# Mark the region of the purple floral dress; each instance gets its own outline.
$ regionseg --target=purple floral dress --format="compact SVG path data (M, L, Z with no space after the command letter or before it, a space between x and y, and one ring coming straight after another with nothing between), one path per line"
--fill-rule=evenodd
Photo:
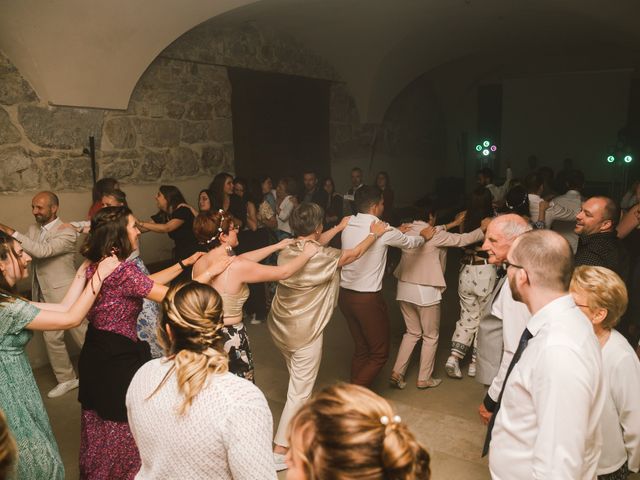
M133 479L141 465L139 453L129 427L126 416L125 395L131 379L139 367L150 359L148 344L138 341L136 330L136 321L142 307L142 300L152 289L154 282L141 272L134 262L125 261L103 282L102 289L88 314L89 328L80 358L80 389L79 398L82 405L80 459L80 471L82 479ZM91 278L97 266L93 265L87 271L87 278Z

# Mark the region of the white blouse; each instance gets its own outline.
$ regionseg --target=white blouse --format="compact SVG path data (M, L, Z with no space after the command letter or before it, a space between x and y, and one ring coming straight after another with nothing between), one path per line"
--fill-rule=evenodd
M277 479L271 446L272 438L272 417L265 397L253 383L229 373L210 376L205 386L194 399L186 414L182 416L176 412L183 398L177 388L176 375L172 374L167 381L155 394L151 395L160 383L173 363L165 358L149 361L139 369L129 387L126 400L130 427L141 455L142 465L135 479L190 479L247 480L262 479L273 480Z
M612 330L610 337L602 349L603 375L607 386L606 399L601 421L603 443L597 471L598 475L602 475L616 471L628 460L629 471L638 472L640 465L640 363L636 354L625 338L617 330Z

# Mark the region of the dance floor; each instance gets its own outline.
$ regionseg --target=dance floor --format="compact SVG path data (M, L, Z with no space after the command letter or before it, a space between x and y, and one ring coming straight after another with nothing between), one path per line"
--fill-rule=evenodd
M376 392L391 401L399 414L427 447L432 459L432 478L442 480L456 479L481 480L490 479L486 459L480 458L485 430L478 417L477 408L484 395L484 388L466 375L466 365L463 369L463 380L448 379L443 369L450 346L450 341L459 310L457 292L457 253L452 251L449 257L447 278L450 288L445 292L442 311L440 346L437 356L435 376L445 379L436 389L419 390L414 387L417 374L417 357L413 360L407 374L407 386L404 391L388 387L387 381L404 328L402 317L394 299L395 282L388 277L384 288L392 320L392 356L373 387ZM80 411L76 390L58 399L46 399L46 392L54 386L54 378L49 366L34 371L44 399L65 465L68 479L78 479L78 463ZM256 382L268 399L276 423L284 404L288 379L285 363L270 339L266 325L248 325L256 367ZM352 343L345 321L337 308L324 336L324 354L316 387L348 379ZM640 475L631 475L630 479L640 480ZM284 471L279 478L285 479Z

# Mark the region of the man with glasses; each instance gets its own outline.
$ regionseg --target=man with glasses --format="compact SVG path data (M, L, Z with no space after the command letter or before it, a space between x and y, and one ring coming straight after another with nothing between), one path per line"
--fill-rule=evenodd
M489 422L503 384L507 369L517 348L519 339L530 316L529 311L523 303L514 300L503 269L499 269L499 278L494 289L493 297L488 304L488 309L480 322L478 331L477 374L476 380L490 387L479 409L479 413L485 424ZM518 237L531 229L529 223L519 215L507 214L495 218L488 226L482 248L488 255L489 263L501 266L506 262L507 254L513 243Z
M515 240L506 258L508 281L514 300L523 302L532 314L519 340L517 349L508 368L504 384L499 395L494 415L488 429L484 448L490 447L489 464L492 478L513 480L539 478L583 480L594 479L601 448L600 422L605 400L600 347L589 321L576 305L568 290L573 268L573 256L569 244L557 233L547 230L539 230L522 235Z

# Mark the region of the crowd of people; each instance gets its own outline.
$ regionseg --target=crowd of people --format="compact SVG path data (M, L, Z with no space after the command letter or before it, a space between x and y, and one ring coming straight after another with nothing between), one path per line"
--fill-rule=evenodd
M484 448L493 478L620 479L640 468L640 363L634 348L638 343L640 187L636 183L623 200L624 212L607 196L583 198L584 176L569 163L557 176L543 167L518 180L507 167L505 181L498 185L490 168L481 169L465 209L448 219L438 198L423 200L419 207L396 211L388 173L378 172L373 185L365 185L362 169L352 168L350 189L341 197L331 177L321 180L313 170L303 173L300 191L292 177L247 179L220 172L198 196L196 209L175 186L161 184L155 198L159 212L148 221L135 217L116 179L98 180L87 220L65 223L58 217L59 199L54 192L39 192L31 202L36 223L24 234L0 223L0 379L5 387L0 394L0 478L64 478L64 467L24 349L34 330L44 331L49 359L58 383L47 396L59 397L79 387L81 409L79 472L84 479L120 479L199 478L270 479L286 468L288 480L323 478L430 479L430 456L386 400L369 390L392 354L389 311L381 290L390 270L395 278L396 298L406 326L388 381L393 388L407 388L406 372L416 345L421 342L416 388L437 388L444 379L434 376L449 248L462 248L458 290L460 309L444 370L449 378L462 379L462 369L488 389L477 410L487 429ZM285 361L289 376L286 401L274 436L272 413L256 382L256 369L246 323L267 323L269 334ZM337 306L346 322L354 345L348 381L313 392L322 357L323 333ZM139 238L142 232L167 233L174 243L172 265L151 275L140 257ZM67 329L81 348L77 377L63 341ZM17 284L28 277L31 265L31 301L17 292ZM79 251L86 259L76 270L73 256Z

